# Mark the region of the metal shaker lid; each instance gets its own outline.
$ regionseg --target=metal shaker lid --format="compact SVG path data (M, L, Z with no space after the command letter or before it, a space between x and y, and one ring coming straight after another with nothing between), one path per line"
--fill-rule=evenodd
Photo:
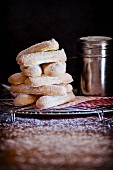
M78 39L77 45L77 49L78 53L81 53L87 55L92 55L90 54L94 55L92 56L97 55L101 56L101 52L102 50L106 51L106 55L112 54L113 52L113 38L104 36L88 36L86 37L82 37Z

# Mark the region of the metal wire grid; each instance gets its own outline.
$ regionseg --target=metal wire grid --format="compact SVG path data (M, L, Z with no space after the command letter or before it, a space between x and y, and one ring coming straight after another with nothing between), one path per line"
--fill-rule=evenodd
M113 128L113 120L110 118L105 118L104 113L112 113L113 111L113 106L97 106L93 108L88 108L86 109L82 107L78 107L72 106L60 109L50 108L52 109L46 109L40 110L35 107L36 106L30 105L21 107L15 106L13 104L13 99L0 99L0 112L3 113L7 113L11 115L11 122L15 122L16 118L16 116L21 115L25 115L27 117L29 115L33 115L31 116L38 115L47 115L51 116L61 115L59 116L67 115L71 116L72 115L77 116L82 115L80 116L86 115L86 116L91 114L94 115L94 114L98 116L100 122L107 125L109 128Z

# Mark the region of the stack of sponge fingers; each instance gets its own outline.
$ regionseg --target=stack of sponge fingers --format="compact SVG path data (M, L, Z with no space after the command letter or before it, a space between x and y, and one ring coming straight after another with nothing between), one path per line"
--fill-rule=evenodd
M75 97L71 83L73 80L72 76L68 73L66 71L66 65L67 57L65 52L64 49L59 50L59 44L55 39L51 39L51 40L41 42L34 45L22 51L17 55L16 60L17 64L19 64L20 68L20 72L13 74L12 75L8 77L8 81L11 85L11 89L10 87L11 92L15 93L17 95L14 99L14 105L17 106L22 106L31 104L35 104L37 108L42 109L50 108L56 106L73 101Z

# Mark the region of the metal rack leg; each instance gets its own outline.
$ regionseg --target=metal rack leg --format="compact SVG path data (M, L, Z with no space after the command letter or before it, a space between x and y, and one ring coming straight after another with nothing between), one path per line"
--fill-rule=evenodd
M11 122L15 122L15 113L12 113L11 116Z
M101 123L104 119L104 114L103 110L99 112L98 111L99 121L101 121Z

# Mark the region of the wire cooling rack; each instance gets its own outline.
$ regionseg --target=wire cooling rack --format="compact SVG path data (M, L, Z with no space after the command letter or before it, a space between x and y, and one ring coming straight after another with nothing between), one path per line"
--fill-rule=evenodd
M30 115L33 117L36 116L53 116L61 116L59 117L66 116L83 116L94 115L98 115L100 121L106 120L104 118L104 114L107 113L107 114L110 113L110 115L113 111L113 97L109 98L105 98L94 100L82 102L76 105L69 105L65 107L55 107L47 109L38 109L33 105L22 106L22 107L13 105L13 97L9 92L9 90L7 90L5 88L1 89L0 90L0 113L7 113L11 115L11 120L14 121L16 116L24 115L26 117Z
M16 115L17 116L24 115L26 117L30 115L33 117L34 116L61 116L59 117L66 116L81 116L94 115L98 115L100 121L103 121L104 119L104 113L112 113L113 111L113 106L98 106L91 108L86 108L82 106L78 107L74 106L70 106L61 108L57 108L41 109L37 109L35 106L31 105L21 107L19 106L14 106L13 103L13 99L0 99L0 112L3 113L7 113L11 115L11 119L14 123Z

